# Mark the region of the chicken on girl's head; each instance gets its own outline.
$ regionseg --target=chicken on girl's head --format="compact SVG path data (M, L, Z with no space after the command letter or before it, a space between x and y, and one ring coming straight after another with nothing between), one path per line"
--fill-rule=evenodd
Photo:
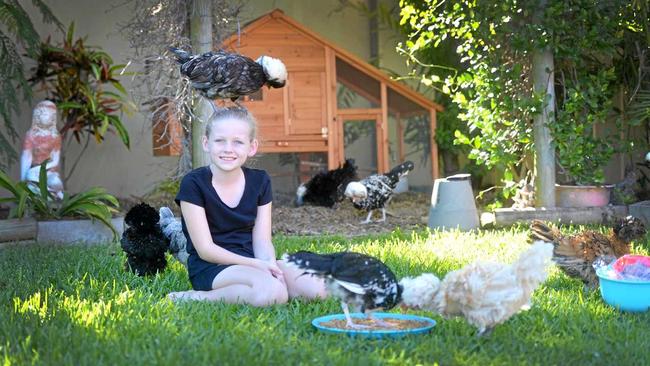
M180 64L180 73L188 79L195 90L208 99L230 99L235 102L239 97L256 93L264 84L269 87L280 88L285 85L287 77L286 67L280 60L267 56L261 56L256 61L246 56L233 52L218 50L198 54L194 54L178 48L172 47L168 49L175 55L177 63Z
M261 56L255 61L261 65L267 78L266 85L270 88L281 88L285 86L287 77L287 71L285 65L278 59L268 56Z

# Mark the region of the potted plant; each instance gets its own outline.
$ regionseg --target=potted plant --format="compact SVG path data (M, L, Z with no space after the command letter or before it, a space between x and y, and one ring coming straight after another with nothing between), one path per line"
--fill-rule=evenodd
M48 190L46 180L47 170L45 161L40 168L39 183L21 181L16 183L4 172L0 170L0 187L9 192L11 196L0 199L0 203L10 203L12 206L9 213L9 219L21 219L27 217L33 217L37 220L36 240L43 242L65 243L76 242L96 243L117 240L123 229L123 217L112 217L118 210L119 204L116 198L108 193L102 188L95 187L83 192L73 195L63 194L63 199L59 200Z
M63 149L61 160L63 183L67 182L85 151L91 139L100 144L108 131L116 133L126 147L130 148L130 140L128 132L122 122L121 114L136 108L127 98L127 92L119 80L118 75L127 75L123 71L126 65L114 64L110 56L98 47L86 45L84 38L74 39L74 22L69 27L62 44L52 44L49 39L42 43L40 51L35 58L36 65L32 70L31 82L39 86L39 90L45 92L47 99L53 101L61 113L63 125L60 129L64 144L69 143L72 136L78 143L84 143L84 147L70 167L65 167L65 149Z
M560 91L562 109L558 108L555 121L550 126L556 149L557 180L556 189L556 204L560 207L582 207L603 206L609 204L612 185L605 184L604 168L614 154L625 147L622 142L609 138L596 136L596 127L616 117L612 115L615 84L615 77L612 70L602 70L595 74L584 76L584 80L576 80L568 87ZM620 123L616 121L614 131L618 136Z

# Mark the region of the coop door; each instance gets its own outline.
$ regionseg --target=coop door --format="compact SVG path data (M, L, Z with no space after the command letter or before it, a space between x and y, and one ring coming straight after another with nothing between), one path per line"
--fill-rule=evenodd
M378 172L377 145L378 147L377 124L377 119L367 119L353 120L343 118L343 139L344 155L345 159L353 158L358 168L359 177L364 177Z
M313 71L295 71L289 73L288 90L288 101L289 117L287 121L288 133L294 135L319 135L326 136L327 119L326 115L327 107L326 82L325 72Z

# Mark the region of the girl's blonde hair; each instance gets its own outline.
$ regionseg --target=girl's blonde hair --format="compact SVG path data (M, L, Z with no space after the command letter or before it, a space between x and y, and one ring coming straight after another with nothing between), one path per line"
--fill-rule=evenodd
M215 111L210 118L206 126L205 132L205 136L209 138L212 129L212 125L216 122L226 119L237 119L245 122L249 125L250 131L250 139L253 140L257 138L257 122L253 115L246 109L241 107L228 107L226 108L221 108Z

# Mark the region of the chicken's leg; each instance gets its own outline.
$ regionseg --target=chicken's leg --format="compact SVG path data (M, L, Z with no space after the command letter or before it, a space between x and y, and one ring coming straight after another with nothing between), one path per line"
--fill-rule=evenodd
M369 310L366 314L367 318L369 319L375 324L381 327L387 328L391 328L395 326L395 325L389 322L386 322L379 318L376 318L373 316L374 312Z
M477 337L481 337L490 335L492 333L493 329L492 327L485 327L487 328L480 329L478 333L477 332Z
M371 219L373 211L374 210L370 210L368 213L366 220L361 222L363 224L367 224L373 221Z
M350 316L349 309L347 303L346 303L342 301L341 304L342 309L346 318L346 324L347 328L358 329L366 328L369 327L362 324L356 324L352 321L352 317Z
M385 208L381 208L382 216L382 218L376 221L379 222L385 222L386 220L386 212Z

